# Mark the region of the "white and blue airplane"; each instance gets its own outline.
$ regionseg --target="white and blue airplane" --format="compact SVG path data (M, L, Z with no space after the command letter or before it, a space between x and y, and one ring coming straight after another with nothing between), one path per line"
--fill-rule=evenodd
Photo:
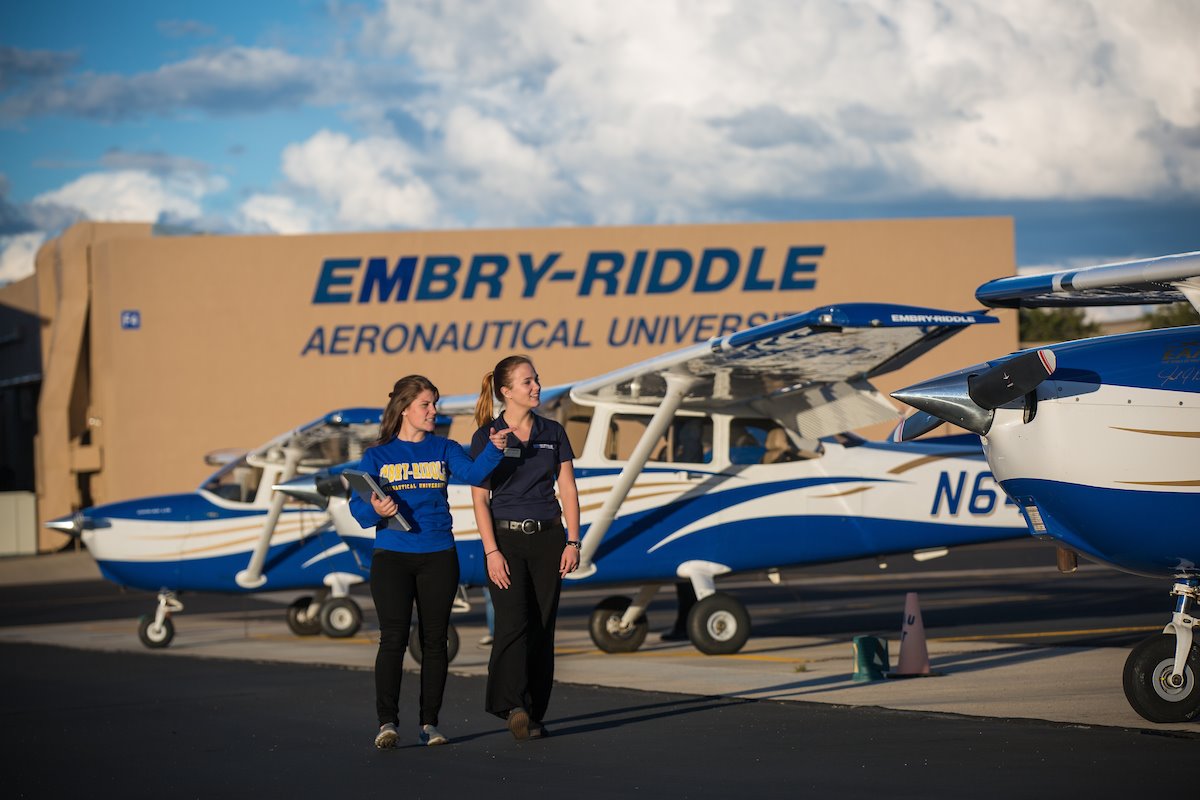
M1123 686L1129 703L1142 717L1155 722L1183 722L1200 716L1200 643L1195 643L1196 605L1200 595L1200 326L1194 325L1090 338L1012 354L903 389L892 395L920 410L904 422L897 438L911 438L945 419L980 435L991 471L1018 506L1032 535L1055 540L1062 548L1131 573L1172 580L1175 612L1163 631L1133 648L1124 667ZM1042 275L1005 278L982 285L975 297L989 306L1025 308L1090 305L1143 304L1186 301L1200 311L1200 251Z
M908 552L922 560L946 554L948 547L1024 536L1020 514L994 482L974 435L911 443L869 442L849 431L900 417L895 407L872 386L869 379L899 368L969 326L996 322L987 315L883 304L849 304L821 308L702 343L588 380L543 391L541 411L564 424L576 455L574 466L581 504L583 537L580 569L569 577L572 584L639 584L637 597L611 596L594 607L589 626L593 642L607 653L637 650L647 634L646 608L659 587L690 580L698 599L686 623L691 642L705 654L733 653L742 648L750 633L750 618L741 600L715 588L718 577L756 571L778 577L778 568ZM450 498L463 583L468 586L486 586L484 559L468 486L451 485ZM335 527L367 568L375 534L352 520L344 496L330 498L328 509ZM474 395L443 398L438 409L451 417L471 414Z
M220 468L195 491L149 497L95 506L47 523L49 527L80 537L105 578L123 586L159 592L156 611L140 619L138 635L147 648L167 647L176 633L170 616L183 610L178 591L202 591L244 593L303 589L315 591L297 599L287 610L287 624L296 635L352 636L359 628L363 612L348 594L349 587L364 581L362 567L331 524L324 497L317 492L300 500L273 487L302 475L313 475L355 458L378 436L381 408L352 408L334 412L281 435L248 452L218 451L207 458Z

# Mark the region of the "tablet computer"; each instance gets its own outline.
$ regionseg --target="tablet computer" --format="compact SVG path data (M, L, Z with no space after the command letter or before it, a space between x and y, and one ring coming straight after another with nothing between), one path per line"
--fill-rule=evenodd
M362 471L346 469L342 473L346 478L351 488L364 500L369 503L372 495L384 500L390 499L371 474ZM408 531L412 530L410 523L398 512L389 519L387 527L395 530Z

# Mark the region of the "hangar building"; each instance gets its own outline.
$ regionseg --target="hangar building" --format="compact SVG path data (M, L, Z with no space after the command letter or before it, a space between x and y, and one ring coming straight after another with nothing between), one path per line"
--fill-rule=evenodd
M533 357L546 385L567 383L782 316L837 302L881 301L958 310L976 309L973 291L981 282L1014 271L1014 237L1010 217L446 231L271 236L161 235L149 224L79 223L40 248L34 276L0 289L0 431L0 529L15 531L13 543L0 543L0 553L51 551L67 540L41 523L81 507L150 494L192 490L212 471L203 456L219 448L249 448L338 407L383 406L394 379L412 372L427 374L446 395L478 391L482 375L502 356L519 351ZM1016 316L1004 311L1000 324L967 331L922 359L876 383L883 392L1017 346Z

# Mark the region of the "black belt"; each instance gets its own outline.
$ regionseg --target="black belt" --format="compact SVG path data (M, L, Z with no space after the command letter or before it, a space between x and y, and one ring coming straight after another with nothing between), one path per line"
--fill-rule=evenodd
M497 529L516 531L528 534L551 530L560 529L562 524L560 519L544 520L527 519L523 520L505 520L497 519L493 521Z

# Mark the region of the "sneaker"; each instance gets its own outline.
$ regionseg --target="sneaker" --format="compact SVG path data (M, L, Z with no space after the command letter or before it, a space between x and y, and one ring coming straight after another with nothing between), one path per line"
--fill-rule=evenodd
M379 749L389 749L396 746L398 739L398 732L395 724L388 723L381 726L374 740L375 746Z
M421 727L418 741L427 746L443 745L448 743L448 738L439 732L435 726L431 724L426 724Z
M548 736L548 732L542 723L531 721L528 728L529 740L544 738Z
M507 718L508 728L516 740L523 741L530 738L530 718L528 713L523 708L517 707L510 711Z
M490 634L488 634L479 639L478 644L481 646L488 646L492 645L494 641L494 637Z

